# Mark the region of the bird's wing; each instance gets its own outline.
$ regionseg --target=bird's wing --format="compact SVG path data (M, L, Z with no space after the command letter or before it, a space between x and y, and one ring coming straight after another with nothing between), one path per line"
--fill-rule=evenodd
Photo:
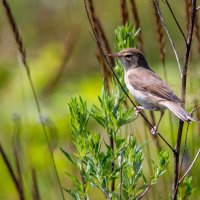
M128 77L127 77L130 83L135 89L147 92L155 96L165 99L169 100L179 103L183 102L173 93L173 92L165 82L157 75L152 71L141 67L137 67L139 68L134 68L131 73L128 73Z

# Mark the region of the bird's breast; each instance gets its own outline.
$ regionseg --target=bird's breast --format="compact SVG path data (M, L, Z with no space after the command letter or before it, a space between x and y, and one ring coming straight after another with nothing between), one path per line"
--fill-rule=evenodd
M130 83L127 77L125 75L125 83L128 89L132 96L133 95L135 99L138 103L139 103L145 108L151 110L162 110L166 108L163 105L159 104L160 98L154 96L147 92L140 90L134 88Z

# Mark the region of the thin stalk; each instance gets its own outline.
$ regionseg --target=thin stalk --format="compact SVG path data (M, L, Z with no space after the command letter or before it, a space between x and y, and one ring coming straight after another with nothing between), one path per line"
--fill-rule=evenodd
M56 178L58 183L61 195L63 200L65 199L64 196L64 194L61 185L56 167L55 162L51 148L50 141L49 141L47 132L44 121L42 118L42 114L39 102L34 86L30 72L30 70L26 57L26 53L21 35L20 34L14 18L11 11L10 7L7 1L6 0L2 0L3 6L4 9L13 33L14 35L15 40L18 47L18 50L20 54L22 63L25 68L29 83L33 94L37 109L38 113L41 123L42 128L45 138L47 144L51 159L55 175Z
M125 25L127 23L128 19L128 12L126 0L121 0L120 6L121 10L122 24Z
M156 8L158 14L165 30L169 40L172 48L174 52L178 66L180 73L182 79L182 75L183 76L181 67L178 54L173 41L169 32L167 28L161 12L160 9L158 0L153 0L154 2L154 4Z
M41 200L39 191L38 186L36 175L36 173L34 169L32 169L32 175L33 189L32 195L34 200Z
M176 18L176 17L168 1L169 0L165 0L166 3L173 17L175 22L176 22L176 24L180 31L184 39L186 45L187 41L185 35L177 19Z
M123 198L123 167L122 169L123 161L123 150L121 153L120 167L120 200L124 199Z
M18 193L19 197L20 200L25 200L24 193L22 192L22 188L19 181L18 180L17 176L16 176L9 160L8 159L8 158L2 146L1 147L1 142L0 145L0 153L2 156L4 162L7 168L12 179Z
M111 132L109 140L110 138L110 146L113 152L113 155L115 150L114 145L114 137L112 131ZM111 186L110 190L111 188L111 192L113 192L115 189L115 179L112 179ZM114 164L114 159L111 163L111 174L113 172L115 167Z
M184 59L183 73L182 82L182 88L181 95L183 103L183 107L185 107L186 88L187 80L187 74L189 58L191 48L192 38L193 34L194 26L196 11L196 0L192 0L192 10L190 20L189 32L188 32L186 48ZM181 141L182 137L183 127L184 123L180 119L178 132L177 136L177 140L174 155L174 172L173 191L173 195L172 193L173 200L176 200L177 198L178 189L179 175L179 161Z
M185 154L186 150L187 142L188 133L189 127L189 123L187 126L185 139L184 144L182 157L180 167L179 174L179 178L181 174L181 171L182 167Z
M178 183L179 185L183 180L188 174L192 168L196 161L200 153L200 149L199 149L193 161L186 172L185 173L180 179Z
M83 162L82 160L81 167L81 176L83 188L83 194L84 192L83 196L84 194L84 200L87 200L86 193L86 183L83 173L84 167L83 166Z

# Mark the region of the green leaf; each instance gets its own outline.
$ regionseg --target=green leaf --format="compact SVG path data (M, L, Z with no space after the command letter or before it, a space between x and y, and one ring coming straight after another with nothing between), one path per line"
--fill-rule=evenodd
M76 166L77 166L77 162L73 159L71 155L60 147L61 152L62 151L69 161L70 161Z

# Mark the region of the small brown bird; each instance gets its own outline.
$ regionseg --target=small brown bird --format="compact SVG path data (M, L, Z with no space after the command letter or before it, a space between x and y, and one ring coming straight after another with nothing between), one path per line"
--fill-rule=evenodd
M152 134L157 132L157 128L161 120L164 113L164 110L168 108L172 112L181 120L188 123L192 121L197 121L179 105L183 102L176 96L170 88L157 74L152 71L147 62L142 52L135 48L129 48L123 50L118 53L113 54L109 54L109 56L119 58L123 65L125 72L124 80L127 87L138 103L139 103L143 106L138 106L138 110L146 109L156 111L161 111L161 115L157 126L154 127L154 130L152 130Z

